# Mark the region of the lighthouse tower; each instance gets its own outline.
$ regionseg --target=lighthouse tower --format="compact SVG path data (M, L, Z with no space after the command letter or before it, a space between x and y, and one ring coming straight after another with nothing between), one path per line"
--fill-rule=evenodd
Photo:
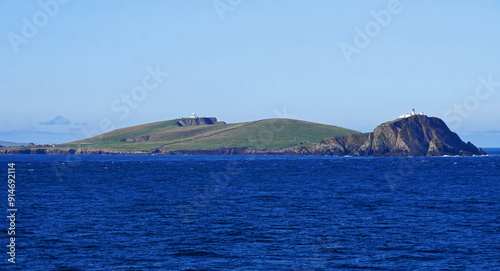
M406 118L417 115L417 114L416 115L415 108L414 110L413 108L411 113L407 113L403 115L399 116L399 118ZM422 112L418 114L419 115L424 115L424 112Z

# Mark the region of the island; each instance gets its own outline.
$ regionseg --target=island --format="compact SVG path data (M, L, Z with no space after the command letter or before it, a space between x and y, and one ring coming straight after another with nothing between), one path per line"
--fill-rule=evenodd
M394 120L379 125L370 133L362 133L351 129L299 120L278 118L239 123L228 124L213 117L199 117L195 114L187 118L182 118L118 129L93 137L59 145L36 145L0 148L0 154L81 154L86 155L113 154L196 155L305 155L328 156L466 156L487 155L482 149L475 146L470 142L464 143L457 134L451 131L441 119L427 116L422 113L416 114L413 109L412 113L405 114Z

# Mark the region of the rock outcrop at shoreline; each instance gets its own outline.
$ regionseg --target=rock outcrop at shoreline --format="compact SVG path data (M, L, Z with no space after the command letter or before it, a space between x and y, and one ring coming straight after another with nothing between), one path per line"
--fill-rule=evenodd
M354 134L329 138L323 140L316 144L274 150L264 149L256 149L245 147L223 147L211 149L189 150L169 150L160 147L151 151L131 151L108 150L92 148L60 148L56 147L48 148L0 148L0 154L65 154L98 155L193 155L307 155L330 156L443 156L447 155L456 156L462 156L485 155L486 153L469 142L463 142L456 133L452 132L441 119L422 115L416 115L382 124L375 128L372 133ZM144 138L134 138L130 141L141 140L148 140Z
M359 135L351 135L326 139L317 144L306 146L293 148L292 150L300 154L323 155L378 156L432 156L457 155L462 156L485 155L486 153L469 142L463 142L456 133L452 132L441 119L433 117L428 117L424 115L416 115L410 117L401 119L380 125L371 133Z

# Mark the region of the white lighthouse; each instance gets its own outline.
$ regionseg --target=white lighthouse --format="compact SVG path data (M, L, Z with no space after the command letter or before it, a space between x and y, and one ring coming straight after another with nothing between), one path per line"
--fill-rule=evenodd
M406 118L417 115L417 114L416 115L415 108L414 110L413 108L411 113L407 113L403 115L399 116L399 118ZM424 115L424 112L422 112L418 114L419 115Z

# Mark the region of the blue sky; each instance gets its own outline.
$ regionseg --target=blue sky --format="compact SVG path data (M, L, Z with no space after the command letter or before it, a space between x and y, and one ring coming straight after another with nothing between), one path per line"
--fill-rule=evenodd
M277 117L287 117L345 127L365 132L371 131L380 123L394 119L414 108L428 115L443 118L462 138L482 147L500 147L500 0L472 1L458 0L429 1L419 0L349 1L265 1L261 0L145 1L78 1L72 0L0 1L0 88L3 102L0 108L0 140L20 142L59 143L80 139L117 128L187 116L194 112L201 116L213 116L230 123Z

